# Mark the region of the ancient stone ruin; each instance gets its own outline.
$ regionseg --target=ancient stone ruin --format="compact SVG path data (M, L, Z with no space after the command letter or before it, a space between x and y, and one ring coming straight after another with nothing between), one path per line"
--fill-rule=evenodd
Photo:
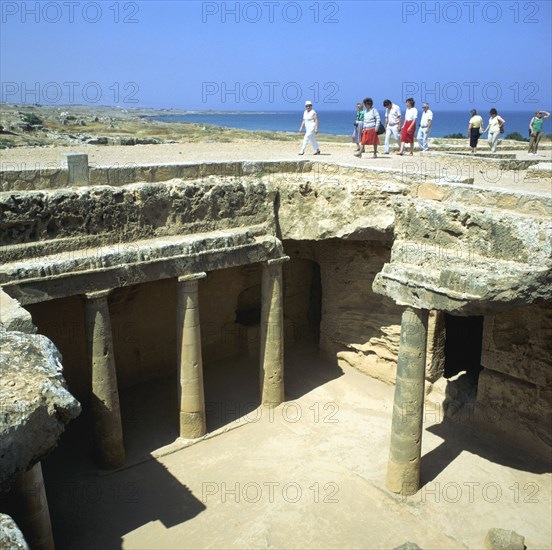
M259 369L246 381L258 387L256 406L274 408L286 401L284 356L299 348L343 367L348 366L395 386L386 486L390 492L409 496L419 491L423 411L425 406L471 407L477 428L507 439L510 446L547 457L552 447L552 345L551 196L479 187L465 183L422 181L413 174L306 161L184 164L89 169L86 155L70 156L67 168L3 173L0 197L1 281L1 487L5 511L13 514L31 548L54 548L41 463L55 448L66 426L82 412L89 418L81 435L93 437L97 468L108 471L126 466L128 452L120 391L169 379L176 404L168 409L178 427L174 445L185 446L210 434L204 379L214 362L253 360ZM467 391L451 395L453 377L461 377Z

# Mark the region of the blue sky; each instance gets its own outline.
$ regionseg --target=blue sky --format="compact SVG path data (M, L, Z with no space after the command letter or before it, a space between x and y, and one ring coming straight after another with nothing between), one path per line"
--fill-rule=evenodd
M379 103L387 97L400 104L409 96L442 110L464 110L472 106L483 111L494 105L503 110L534 110L538 107L552 112L551 1L463 1L456 2L414 1L253 1L199 2L193 1L117 2L113 0L95 2L41 1L22 2L2 0L0 58L2 102L18 103L120 105L130 107L230 110L296 110L309 98L318 108L348 110L358 100L370 95Z

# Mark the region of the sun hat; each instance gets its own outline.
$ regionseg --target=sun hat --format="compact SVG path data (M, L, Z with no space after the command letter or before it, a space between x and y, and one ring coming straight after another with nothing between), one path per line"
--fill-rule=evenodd
M305 106L310 105L312 106L312 102L310 101L306 101L305 104Z

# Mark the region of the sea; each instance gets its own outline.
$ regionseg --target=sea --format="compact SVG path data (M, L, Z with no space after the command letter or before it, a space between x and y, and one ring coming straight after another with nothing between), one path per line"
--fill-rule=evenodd
M248 130L279 132L297 132L301 123L303 110L299 111L271 111L267 112L223 111L195 111L181 115L166 115L151 117L155 120L167 122L182 122L214 125L218 126ZM456 133L467 135L467 128L470 115L469 111L441 111L437 108L432 109L434 118L430 137L437 138ZM319 134L344 135L352 134L355 112L318 109L317 113L319 118ZM528 124L536 111L499 111L499 115L506 120L505 135L514 132L518 132L524 137L528 138ZM543 121L543 134L551 134L552 116ZM479 111L486 124L490 116L484 112ZM379 110L380 116L384 116L385 109Z

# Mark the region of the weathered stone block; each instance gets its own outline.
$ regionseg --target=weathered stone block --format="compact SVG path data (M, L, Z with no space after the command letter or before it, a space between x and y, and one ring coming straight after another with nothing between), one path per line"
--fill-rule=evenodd
M552 301L548 301L541 304L536 304L485 317L483 339L483 345L481 361L483 366L488 369L509 375L542 387L550 386L552 382Z
M21 531L13 519L8 515L0 513L0 548L4 550L29 550L29 547Z
M528 447L535 453L549 453L552 446L552 434L550 430L552 423L552 386L541 387L485 368L479 375L475 413L475 421L503 437L510 443Z
M36 333L36 328L33 324L31 316L28 311L21 306L18 301L12 298L2 290L0 288L0 334L2 334L6 331L17 331L27 333Z
M53 450L66 424L80 413L80 405L68 391L62 375L61 357L52 342L44 336L17 332L5 332L2 338L0 349L0 402L2 406L2 413L0 417L0 494L8 489L15 480L30 467Z
M485 539L485 548L488 550L525 550L524 537L511 530L507 530L499 528L491 528L489 531Z

